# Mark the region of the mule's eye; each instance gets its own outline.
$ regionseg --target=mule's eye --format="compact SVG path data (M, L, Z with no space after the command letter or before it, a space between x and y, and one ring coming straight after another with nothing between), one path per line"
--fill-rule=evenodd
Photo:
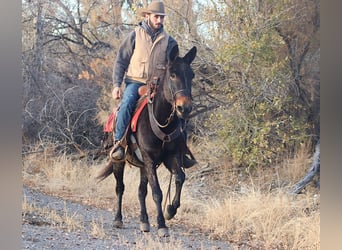
M171 73L170 77L173 81L176 77L176 74L175 73Z

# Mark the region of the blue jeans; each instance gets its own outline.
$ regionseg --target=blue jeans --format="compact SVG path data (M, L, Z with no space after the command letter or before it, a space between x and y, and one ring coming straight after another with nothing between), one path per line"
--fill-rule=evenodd
M114 139L115 141L120 140L121 140L123 136L130 121L136 106L136 103L139 98L138 90L140 86L142 86L145 84L130 80L125 79L125 84L126 84L119 110L117 115L116 128Z

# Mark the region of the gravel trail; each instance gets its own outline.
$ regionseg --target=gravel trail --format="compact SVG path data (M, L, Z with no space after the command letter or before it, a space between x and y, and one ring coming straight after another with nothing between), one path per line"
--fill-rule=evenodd
M102 209L46 195L38 191L24 187L23 190L23 198L26 204L32 205L36 208L23 213L22 238L22 249L96 249L170 249L174 250L179 249L233 249L227 242L209 239L207 235L200 232L195 229L190 229L183 225L173 224L169 227L170 231L170 237L164 238L157 237L157 230L154 225L151 225L151 232L147 233L140 232L139 227L139 218L124 218L124 229L112 228L113 213ZM81 221L81 226L71 229L70 225L66 227L67 221L56 223L56 220L51 219L52 214L60 217L58 218L71 218L76 221ZM94 234L94 229L100 222L103 233L101 237ZM43 213L37 212L37 208L49 212ZM46 214L50 214L50 216L43 216Z

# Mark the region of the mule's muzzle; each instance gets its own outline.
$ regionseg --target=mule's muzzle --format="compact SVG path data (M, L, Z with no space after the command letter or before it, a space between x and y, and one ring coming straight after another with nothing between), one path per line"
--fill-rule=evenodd
M185 97L184 96L177 98L175 108L176 113L179 118L187 118L190 114L192 110L192 105L191 100L189 97Z

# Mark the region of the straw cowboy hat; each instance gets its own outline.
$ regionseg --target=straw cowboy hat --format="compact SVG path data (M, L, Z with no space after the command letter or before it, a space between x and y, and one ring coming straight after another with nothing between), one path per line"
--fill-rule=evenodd
M145 14L153 14L165 16L166 15L165 12L164 3L161 1L152 1L148 6L147 8L143 8L139 11L141 16L145 16Z

